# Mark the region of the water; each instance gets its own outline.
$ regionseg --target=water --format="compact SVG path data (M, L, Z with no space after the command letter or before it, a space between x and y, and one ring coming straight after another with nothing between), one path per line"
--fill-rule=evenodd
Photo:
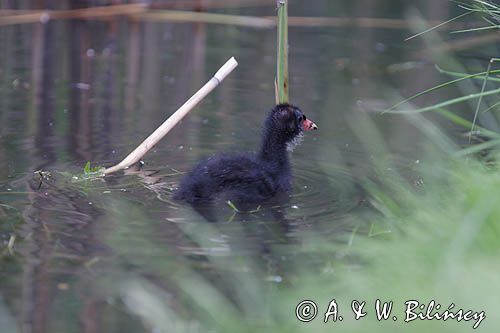
M170 196L183 174L201 158L219 151L258 149L261 122L274 101L273 76L275 69L275 30L200 24L136 23L123 19L108 21L65 21L0 27L0 271L0 325L9 331L40 332L157 332L160 328L186 325L176 317L191 318L193 301L187 301L178 287L208 283L236 302L241 297L223 276L236 276L252 285L252 277L270 285L290 281L287 263L302 257L301 250L316 235L344 246L354 232L366 233L373 226L356 224L351 217L371 209L362 187L368 181L402 176L409 181L419 181L412 169L424 158L422 147L427 140L406 118L399 116L380 116L375 112L441 81L429 54L422 51L422 41L402 42L411 32L406 29L290 27L290 54L291 98L321 129L307 134L304 143L293 152L294 189L289 202L281 206L238 215L228 206L220 210L220 223L208 224L188 206L172 202ZM107 166L119 161L210 77L232 55L241 64L211 95L146 156L143 170L112 175L103 179L80 179L86 161ZM314 7L300 1L290 15L340 15L367 16L381 10L380 17L404 17L414 5L392 1L391 15L384 15L384 7L348 6L338 8L320 0ZM446 19L454 4L441 2L441 14L432 9L433 1L416 3L431 19ZM424 105L461 93L458 89L447 89L418 102ZM242 12L251 15L274 15L272 8L247 9ZM442 122L451 136L459 136L459 130ZM469 66L481 66L481 60L473 60ZM50 172L43 177L34 171Z

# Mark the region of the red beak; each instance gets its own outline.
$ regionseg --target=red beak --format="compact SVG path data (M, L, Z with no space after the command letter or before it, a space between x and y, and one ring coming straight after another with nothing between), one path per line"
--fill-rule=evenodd
M302 126L303 130L307 131L312 130L317 130L318 128L316 124L310 120L308 119L307 119L302 122Z

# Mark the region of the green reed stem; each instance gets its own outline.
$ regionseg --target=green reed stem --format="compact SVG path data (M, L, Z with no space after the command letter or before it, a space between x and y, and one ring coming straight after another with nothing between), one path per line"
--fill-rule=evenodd
M288 86L289 86L288 63L288 0L277 0L278 20L278 39L277 62L277 71L276 84L277 102L282 103L289 103L289 91Z

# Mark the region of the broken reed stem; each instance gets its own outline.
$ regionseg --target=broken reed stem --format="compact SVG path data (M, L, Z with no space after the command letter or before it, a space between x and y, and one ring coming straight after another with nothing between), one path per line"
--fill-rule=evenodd
M150 4L150 9L172 9L193 10L197 10L201 6L206 9L212 9L223 8L221 9L232 8L257 7L262 6L269 6L269 0L240 0L236 1L232 0L206 0L200 3L200 0L175 0L177 1L159 2L154 2Z
M277 0L278 20L278 34L277 65L276 90L278 95L276 99L280 103L289 103L288 76L288 11L287 13L288 4L288 0Z
M180 1L162 4L133 4L102 6L68 10L30 10L20 9L16 10L0 9L0 26L36 23L45 23L51 20L80 19L95 20L103 20L118 16L125 16L131 19L159 22L196 22L214 24L223 24L245 26L259 28L271 28L277 25L277 17L264 17L229 15L224 14L170 10L155 10L161 8L175 7L180 4L193 6L194 2L183 3ZM287 26L314 27L322 26L337 27L351 27L389 29L404 29L409 28L409 22L401 19L333 17L287 17ZM453 22L445 26L450 30L477 27L473 24L465 24L461 22ZM434 26L442 24L442 21L428 21L429 24ZM216 4L221 6L222 2L204 4L208 9Z
M161 125L123 160L118 164L104 170L105 175L127 168L137 162L157 143L185 116L200 102L231 73L238 64L236 60L232 57L217 71L213 77Z
M251 16L247 16L223 14L174 10L152 10L145 12L139 13L135 15L131 15L132 18L143 21L162 22L197 22L213 24L222 24L238 26L243 26L257 28L270 28L275 26L275 22L271 19Z
M68 19L94 19L125 15L128 16L147 11L148 7L144 4L128 4L124 5L120 5L102 6L85 8L68 10L54 10L24 11L16 15L0 15L0 26L31 23L45 23L51 20Z

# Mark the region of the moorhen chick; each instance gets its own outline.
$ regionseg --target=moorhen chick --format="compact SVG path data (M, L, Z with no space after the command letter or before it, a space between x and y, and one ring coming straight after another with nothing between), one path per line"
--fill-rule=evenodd
M302 141L303 131L316 130L317 126L305 116L298 107L288 104L281 104L274 107L269 113L264 123L263 130L262 144L260 150L257 154L249 153L225 153L214 155L201 162L190 172L183 179L173 196L174 200L184 201L194 205L207 204L221 200L225 201L229 200L235 204L261 203L279 194L288 192L291 188L292 177L289 159L289 152Z

